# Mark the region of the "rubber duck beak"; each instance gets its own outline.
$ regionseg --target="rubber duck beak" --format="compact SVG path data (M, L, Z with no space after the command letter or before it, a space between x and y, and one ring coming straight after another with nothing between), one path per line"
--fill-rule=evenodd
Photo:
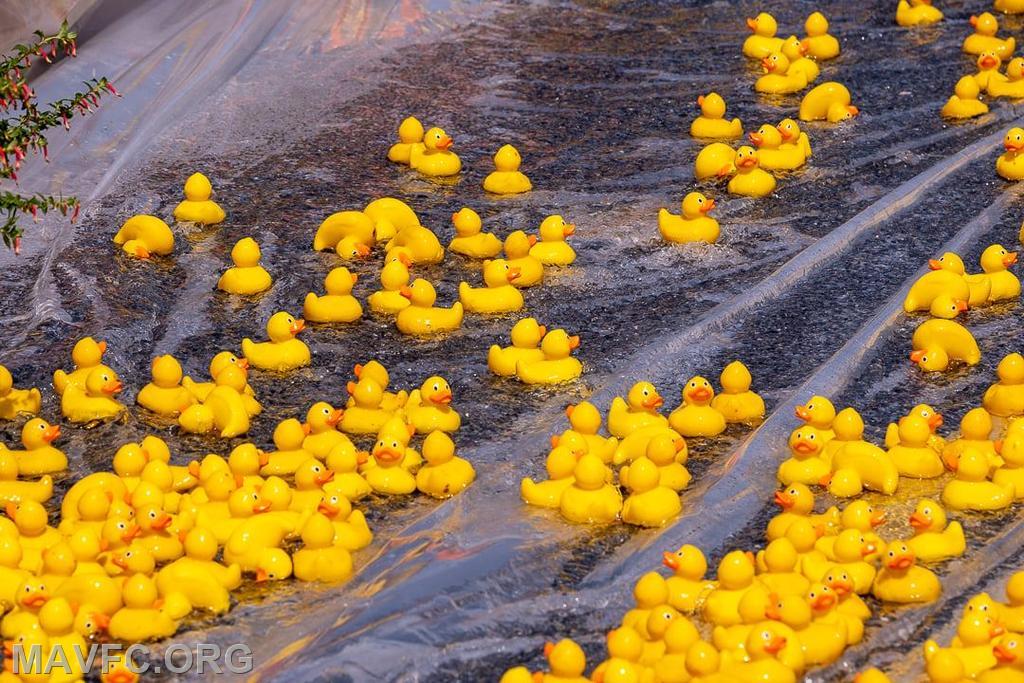
M705 99L705 95L699 95L697 99L697 106L702 107L704 103Z
M915 363L919 363L926 354L925 350L915 350L910 354L909 358L911 362Z
M117 567L125 571L129 568L127 562L122 555L118 554L111 557L111 563Z
M295 336L302 332L305 328L305 323L303 319L296 319L290 327L290 331L293 336Z
M25 596L21 601L24 606L36 609L40 608L49 601L50 597L46 591L35 591Z
M774 655L781 651L786 646L787 642L786 638L776 635L772 639L764 648L766 652Z
M543 649L544 656L549 658L554 648L554 644L550 642L545 642Z
M1003 449L1004 443L1004 439L998 439L993 442L993 447L996 453L1001 455Z
M100 340L102 341L97 342L97 346L99 349L101 355L105 354L105 353L107 349L107 343L108 342Z
M659 395L656 394L642 401L642 407L649 409L656 409L661 407L664 403L664 399Z
M810 47L809 41L805 39L799 42L799 51L801 56L805 56L809 53Z
M256 504L252 508L252 512L255 514L260 514L265 513L269 511L271 506L269 502L261 502Z
M1017 262L1018 257L1016 252L1011 252L1002 258L1002 262L1005 267L1009 267Z
M358 465L364 465L369 461L370 455L367 451L358 451L356 455L356 460Z
M764 140L763 136L757 132L750 132L748 136L751 142L757 147L759 147L763 144Z
M968 310L969 306L967 301L959 300L955 302L956 307L958 312L964 312Z
M978 18L976 15L972 15L969 19L969 23L970 23L972 27L977 27L978 23Z
M941 270L943 266L942 262L936 259L930 259L928 262L928 266L930 270L935 271Z
M815 598L811 605L814 610L826 610L831 608L835 603L835 596L828 593L822 593Z
M340 409L334 409L328 417L326 421L329 426L334 427L340 422L344 414L344 411Z
M322 486L333 481L335 474L332 470L325 470L320 474L316 476L314 480L318 486Z
M522 272L520 268L510 268L507 274L507 278L508 282L513 282L521 277Z
M360 378L363 370L364 365L358 363L353 366L353 373L357 379Z
M305 436L306 436L310 435L312 430L311 426L307 423L303 423L302 425L302 429Z
M930 428L933 432L943 425L944 420L942 415L938 413L935 413L929 418L928 423Z
M807 406L799 405L795 407L795 413L797 418L808 423L811 419L811 412L805 407Z
M577 334L569 337L568 341L570 350L574 350L580 347L580 338Z
M575 231L575 224L571 223L567 223L563 229L563 236L568 237L573 235Z
M17 505L12 502L8 502L4 507L4 511L7 516L13 520L16 516L17 512Z
M565 410L565 414L568 419L572 419L571 418L572 415L575 410L575 406L573 405L568 405Z
M318 512L332 519L338 515L339 509L337 506L334 506L326 502L322 502L318 505L317 510Z
M104 613L100 612L95 612L90 615L98 630L106 632L109 628L110 621L110 617Z
M443 405L448 405L452 402L453 396L450 391L442 391L437 393L432 396L431 401L436 404Z
M102 390L105 393L111 395L115 395L119 393L123 390L123 383L118 380L108 382L103 385Z
M783 140L786 141L790 140L793 137L793 133L787 129L778 128L778 129Z
M663 565L670 569L674 571L679 568L680 564L678 556L674 553L666 552L663 553Z
M909 523L914 529L921 530L928 529L931 525L931 521L925 516L917 512L913 512L909 518Z
M268 573L263 568L258 568L256 572L255 581L257 583L262 583L268 581L269 577Z
M374 458L378 461L387 464L393 464L402 460L405 454L389 447L384 447L374 451Z
M43 436L43 440L47 443L51 443L61 436L61 432L60 427L56 425L53 425L44 431Z
M684 438L681 437L673 441L675 447L676 453L679 453L686 449L686 443Z
M770 72L774 71L775 67L775 63L770 58L766 57L761 59L761 64L763 68L766 72Z
M877 549L875 545L871 543L867 543L861 550L862 557L866 557L874 553Z
M532 234L527 237L528 242L531 247L537 244L538 240L537 236Z
M756 19L750 18L746 18L746 24L750 31L756 32L758 24Z
M716 204L715 200L712 198L708 198L700 210L701 213L707 213L711 211L715 208Z
M132 523L122 536L121 539L127 546L141 533L141 528L138 524Z
M351 273L351 279L353 286L357 283L359 278L358 274L354 273Z
M411 288L407 286L402 286L399 291L400 295L405 298L411 300L413 294Z
M364 258L370 255L371 251L367 245L361 243L357 243L355 247L356 252L359 257ZM355 283L357 275L353 274L353 283Z
M261 468L265 467L269 462L269 454L264 451L260 450L258 452L258 462Z
M1008 664L1015 662L1017 658L1015 654L1004 645L1000 643L993 646L993 656L1001 663Z
M773 600L766 606L764 614L765 618L770 620L777 621L781 620L781 615L778 609L777 603Z
M436 143L437 148L446 151L452 147L454 142L453 138L446 135L441 140Z
M558 435L552 435L550 438L550 444L552 448L556 448L559 445L560 441L560 436Z
M885 511L876 511L872 516L870 520L870 524L873 529L881 525L885 522L886 516Z
M993 68L997 66L999 62L993 56L989 55L984 55L979 61L980 66L985 69L989 69Z
M847 595L853 591L853 584L848 580L837 579L829 584L829 588L833 590L840 597Z
M848 105L846 108L849 114L853 117L858 116L860 112L859 108L853 105Z
M154 529L161 530L166 530L172 524L173 520L171 516L166 513L163 513L154 521L152 525Z
M538 328L539 336L542 337L546 335L548 330L546 326L544 325L539 325Z
M698 401L703 401L711 398L712 392L705 387L699 387L687 392L687 396Z
M796 441L793 447L793 450L801 454L809 454L817 452L818 448L816 444L813 444L805 440L801 439Z
M997 637L1005 633L1005 629L1002 625L997 623L991 627L989 631L989 635L990 639Z

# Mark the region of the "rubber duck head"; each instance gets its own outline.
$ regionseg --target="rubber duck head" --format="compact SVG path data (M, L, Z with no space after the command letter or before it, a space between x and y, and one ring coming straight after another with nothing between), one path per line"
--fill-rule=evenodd
M928 264L930 270L948 270L957 274L964 275L965 271L964 263L961 257L957 254L953 252L945 252L937 259L931 259ZM977 85L973 77L969 76L964 78Z
M1005 73L1010 82L1015 82L1021 80L1024 76L1024 58L1016 57L1008 61Z
M838 603L838 599L836 595L829 587L820 582L811 584L806 595L807 604L811 607L813 620L823 617L833 610Z
M370 360L363 364L357 363L353 368L353 373L357 379L361 379L365 378L374 380L384 388L388 387L390 380L389 373L383 364L376 360Z
M666 466L676 462L685 464L687 457L687 449L685 440L681 437L675 437L670 433L659 433L650 439L645 450L646 458L659 467Z
M43 573L64 576L70 576L75 570L77 562L69 544L65 541L61 541L49 547L42 552Z
M261 257L261 251L258 243L252 237L245 237L236 242L231 251L231 258L235 266L241 268L255 267L259 264Z
M23 427L21 436L23 444L27 450L31 450L41 448L49 445L59 438L61 432L59 426L51 425L46 421L40 418L33 418L26 423Z
M900 419L898 427L899 441L901 445L913 447L922 447L927 443L931 434L931 430L929 421L917 414L912 413Z
M86 381L86 389L89 395L96 397L104 396L107 397L113 397L120 393L123 389L123 385L116 372L108 367L100 365L91 370L87 376Z
M780 537L772 541L766 546L763 557L766 568L769 573L785 573L794 571L799 558L796 549L790 540L784 537Z
M994 639L1004 634L1006 630L996 620L993 615L982 613L978 613L964 616L959 622L956 633L961 641L963 648L988 644Z
M860 495L863 491L863 481L858 471L853 468L840 468L823 478L822 483L827 485L828 491L833 495L840 498L849 498Z
M563 241L568 237L573 235L575 230L575 224L566 222L561 215L548 215L541 223L538 231L542 242L558 242Z
M272 342L279 343L285 342L294 338L305 329L305 325L304 320L295 318L290 314L284 311L280 311L271 316L266 325L266 331L268 336Z
M981 53L976 61L976 64L980 71L998 70L1001 65L1001 59L997 53L993 51L986 51Z
M634 586L633 595L637 609L648 610L660 605L667 603L669 595L666 580L660 573L651 571L641 576Z
M1006 270L1017 261L1017 252L1008 252L1001 244L993 244L984 250L981 257L980 264L985 273L991 273L1000 272Z
M482 222L480 216L472 209L468 207L464 207L452 214L452 220L457 237L468 237L476 235L480 233L482 228Z
M815 543L820 536L823 535L824 529L816 526L809 518L798 518L791 523L786 531L785 536L793 545L797 552L802 553L810 552L814 547Z
M496 170L500 172L513 172L519 169L521 162L521 155L515 147L509 144L505 144L498 149L493 158Z
M436 375L428 378L424 381L420 388L421 396L424 402L428 405L439 407L449 406L453 399L453 394L449 383L442 377Z
M697 99L697 103L701 110L702 116L713 119L721 119L724 115L726 111L726 104L723 98L717 92L711 92L706 95L700 95Z
M767 624L756 628L752 629L746 640L745 647L748 657L754 662L777 657L787 643L787 639L782 635L783 631L778 627L772 624Z
M946 513L940 504L933 500L927 499L922 499L916 506L914 512L910 515L909 522L914 531L915 535L930 532L939 532L945 528L947 521Z
M714 391L710 382L705 378L701 376L695 376L690 379L683 388L682 393L683 400L687 405L702 406L709 405L714 395Z
M353 235L346 235L337 243L335 250L339 257L347 261L364 259L370 255L372 249L360 237ZM386 221L379 221L377 225L379 226Z
M584 653L580 646L570 639L564 639L556 643L546 643L544 647L544 656L548 661L552 676L571 678L581 678L586 665L586 661Z
M956 479L961 481L972 482L979 482L983 481L987 478L990 467L987 457L982 453L972 448L968 447L961 453L956 465Z
M761 59L761 64L764 72L768 73L785 74L790 66L790 60L781 52L774 52Z
M658 468L651 460L644 456L640 456L630 466L628 472L628 488L632 493L637 494L643 493L654 489L659 485L660 474Z
M333 543L335 532L334 526L330 519L323 514L317 513L312 515L303 527L301 534L301 538L305 547L309 549L321 549L330 547Z
M1024 604L1024 571L1018 571L1011 575L1006 584L1005 590L1008 604L1012 606L1018 606Z
M702 579L707 572L707 561L702 551L696 546L686 543L674 552L664 552L663 557L663 564L674 572L676 576L695 581Z
M299 465L294 476L296 489L308 491L311 490L320 490L325 485L334 480L334 472L329 469L320 461L315 458L310 458Z
M559 445L550 450L546 460L546 468L549 478L554 480L558 479L562 479L573 476L574 471L579 458L583 453L577 453L565 446Z
M47 527L48 518L46 510L43 505L33 500L26 499L18 503L8 502L5 507L5 512L18 529L22 536L36 537L43 533Z
M390 291L399 291L408 285L411 277L408 269L410 262L408 256L403 256L403 259L396 260L388 263L384 266L381 272L380 279L381 283L385 290Z
M136 522L141 528L143 533L149 535L161 532L166 532L173 523L173 519L171 515L154 505L148 505L139 509L136 516Z
M517 267L512 267L505 259L495 259L483 261L483 278L487 287L493 288L507 286L515 282L521 275L521 269Z
M75 366L79 368L85 368L99 365L106 350L107 346L106 341L98 341L90 337L84 337L76 342L72 350L71 358Z
M977 100L980 94L980 88L976 79L971 75L960 78L955 85L954 90L954 94L962 100Z
M1014 352L1005 356L999 363L997 367L997 374L1001 383L1008 385L1013 385L1024 384L1024 356L1018 353Z
M978 407L967 412L961 420L960 424L961 438L965 439L982 441L989 439L993 429L993 422L990 413L982 407Z
M609 631L606 638L606 642L610 658L620 658L632 662L637 662L642 654L644 647L644 641L640 634L633 628L629 626L624 626Z
M968 618L979 615L985 615L998 620L999 605L988 593L982 592L971 597L966 604L963 610L961 618Z
M347 520L352 511L351 503L343 496L332 494L323 498L317 506L317 512L332 520Z
M776 127L779 131L784 143L791 144L795 143L801 134L801 130L798 123L793 119L787 118L780 121Z
M108 518L101 528L101 544L110 550L128 546L138 535L141 531L131 518L125 515L116 515Z
M756 148L775 149L779 147L783 141L781 134L777 128L770 124L764 124L756 131L749 133L750 140Z
M939 413L931 406L927 404L916 404L908 413L908 415L916 415L927 421L930 433L935 433L939 427L943 426L944 420L943 416Z
M854 118L860 113L859 109L853 105L844 105L839 102L834 102L828 106L825 119L831 123L836 123Z
M536 348L547 331L546 327L539 324L535 318L530 317L520 320L512 327L510 335L513 346L517 348L530 349Z
M854 683L891 683L890 679L884 672L877 668L873 667L857 673L854 677ZM910 0L912 6L916 2L931 2L931 0Z
M840 521L844 529L856 529L866 533L884 524L886 517L885 512L874 508L865 500L858 500L852 502L845 507L840 517Z
M294 418L289 418L280 422L275 428L273 435L273 441L278 450L285 451L296 450L300 449L307 433L305 428L301 422Z
M739 172L748 172L758 167L759 161L757 151L751 146L744 145L739 148L736 153L734 162Z
M422 447L422 455L428 464L436 466L451 461L455 453L455 445L451 438L443 431L433 431L424 440Z
M627 401L630 408L634 410L654 412L664 404L664 400L660 395L652 383L645 381L641 381L634 384L629 391L627 397Z
M191 175L186 181L184 187L184 194L187 201L206 201L211 198L213 191L211 181L203 174L198 172Z
M102 551L102 546L98 531L94 528L85 527L81 527L73 530L66 538L66 541L76 562L95 562Z
M177 386L181 382L183 374L180 364L172 355L161 355L153 359L151 366L151 372L153 384L159 387L166 388L172 388Z
M819 11L815 11L808 16L805 21L805 30L808 37L815 37L827 34L829 27L829 23L826 16Z
M947 294L943 293L935 297L930 305L929 312L933 317L944 319L954 319L964 312L968 310L968 302L963 300L956 300Z
M122 598L126 607L133 609L152 609L157 602L159 597L156 585L152 578L140 573L135 573L125 580L122 591Z
M260 508L269 511L284 511L289 509L293 495L292 487L280 477L276 476L268 476L259 490L259 498Z
M415 117L409 116L402 120L398 129L398 134L400 142L407 144L419 143L423 140L425 132L422 123Z
M804 484L799 482L795 482L783 490L774 492L774 502L778 505L786 512L790 512L800 515L807 515L811 513L814 507L814 496L809 487Z
M707 214L715 208L715 201L701 193L695 191L687 194L682 200L681 209L683 216L688 219L697 219Z
M516 259L528 256L530 249L537 241L536 235L529 235L520 229L509 234L506 238L503 245L505 256L509 259Z
M697 641L687 650L685 658L685 667L690 676L696 679L717 673L721 664L719 652L712 644L705 641Z
M770 14L761 11L754 19L748 18L746 21L748 28L756 35L764 37L774 37L778 29L776 19Z
M1019 666L1020 661L1024 661L1024 639L1021 635L1013 633L1006 633L999 637L993 646L993 655L1001 665L1008 666Z
M403 447L408 445L415 432L413 425L406 423L401 415L395 415L384 423L378 433L378 438L383 438L396 440Z
M816 457L820 452L823 445L818 437L817 431L812 426L804 426L793 431L790 436L788 445L793 456L798 459Z
M999 26L996 17L987 11L979 15L972 15L969 19L970 23L978 34L986 36L995 36L998 31Z
M851 407L847 407L837 413L831 425L835 433L835 438L840 441L858 441L862 440L865 427L863 420L858 411Z
M453 138L446 133L442 128L434 127L426 131L423 138L423 143L427 151L432 152L448 152L454 143Z
M228 509L230 517L237 519L242 519L246 518L269 511L270 507L269 503L264 502L258 492L249 487L241 487L232 492L228 499Z
M808 46L795 35L791 35L783 41L781 52L791 63L806 56L808 51Z
M1007 152L1016 153L1024 150L1024 129L1018 127L1014 127L1009 130L1004 137L1004 147Z
M862 561L868 556L876 552L877 548L865 538L863 532L857 529L845 529L839 533L834 544L834 553L837 561L845 563Z
M885 567L890 570L899 571L904 571L914 566L916 558L913 552L905 542L897 542L890 545L883 560Z
M505 671L498 683L534 683L534 678L532 673L524 666L517 666Z
M548 360L557 360L569 357L572 351L578 348L580 344L580 338L575 335L570 336L564 329L559 328L548 332L544 337L541 343L541 349Z
M675 620L681 617L680 613L670 606L666 604L657 606L649 612L645 625L649 637L655 641L661 641L671 625Z
M764 616L773 621L780 622L791 629L799 631L810 625L813 615L811 607L803 595L794 595L775 596L775 600L770 600Z
M387 466L393 466L398 464L405 458L405 445L396 437L383 434L379 434L371 452L372 456L378 465Z
M436 300L436 290L430 282L422 278L418 278L411 283L411 285L400 288L401 295L409 300L413 306L422 307L432 307Z
M212 359L209 367L209 371L211 378L215 379L221 371L227 368L240 368L243 372L247 372L249 365L247 359L239 358L231 352L227 351L223 351L216 354Z
M795 411L796 417L814 427L821 429L829 429L836 416L836 411L831 401L824 397L816 395L811 397L805 404L796 406Z
M574 476L576 480L576 486L584 490L597 490L601 488L605 485L605 479L606 471L605 466L598 456L591 454L584 454L579 459L574 470Z
M184 542L184 551L186 556L194 560L205 562L213 561L216 556L218 549L217 541L215 536L208 528L200 526L196 526L186 534Z
M847 571L838 566L833 566L828 569L822 579L822 583L827 586L841 599L852 592L855 586Z
M352 398L357 406L365 408L375 408L379 407L384 395L383 389L379 383L370 377L365 375L360 378L358 382L348 381L346 388L347 392Z
M51 596L49 588L41 578L35 577L30 577L21 583L16 592L15 599L18 607L24 610L36 613L44 606Z
M347 267L339 267L331 270L325 278L324 282L326 291L328 295L343 296L351 294L353 287L358 280L358 275L349 271Z
M155 569L155 559L149 551L142 547L135 546L112 553L110 562L119 569L125 575L130 576L138 574L151 577Z
M306 419L306 424L308 424L313 434L327 432L335 429L343 416L343 410L334 408L331 404L321 401L313 404L307 412Z
M77 609L74 614L73 629L75 632L87 639L95 637L100 633L105 631L109 628L110 619L107 615L91 604L87 603L77 607ZM105 680L101 676L101 680Z
M736 590L748 587L753 580L755 572L754 562L751 554L737 549L726 554L718 565L717 574L720 586L725 589Z

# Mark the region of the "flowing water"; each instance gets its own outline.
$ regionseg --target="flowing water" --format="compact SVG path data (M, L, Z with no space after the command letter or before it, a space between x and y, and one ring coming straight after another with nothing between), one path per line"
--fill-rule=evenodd
M340 402L353 364L376 356L391 370L393 385L411 388L435 372L448 377L464 420L457 449L477 466L478 482L452 501L372 501L366 509L377 540L355 556L358 574L344 587L321 588L294 583L252 589L225 618L191 621L177 642L247 642L256 653L257 674L272 680L483 681L520 662L539 668L543 640L570 635L598 658L604 633L628 606L634 579L660 564L660 553L688 541L702 546L713 565L728 549L759 547L795 405L817 391L859 409L878 439L887 423L921 400L937 405L953 426L994 378L994 367L1023 331L1015 304L972 311L965 316L985 355L976 369L924 377L905 360L915 320L901 314L902 295L929 257L954 248L972 265L990 242L1016 245L1022 194L992 171L1004 131L1024 114L1007 101L970 123L948 124L936 115L956 79L974 68L958 47L979 2L943 2L947 20L933 29L908 31L893 26L891 2L609 2L512 0L476 5L439 0L360 3L195 0L181 3L142 2L125 12L95 13L78 60L61 62L36 79L43 99L95 74L108 74L125 94L51 144L55 179L34 167L23 182L29 190L61 189L90 200L77 226L52 221L30 229L22 257L0 254L3 358L19 385L48 385L53 367L67 365L73 340L86 334L109 340L108 361L126 381L128 402L147 380L151 357L172 352L189 373L203 375L212 354L261 335L265 320L276 310L299 311L304 293L318 290L337 257L310 251L311 236L325 215L385 196L402 197L447 242L452 210L471 205L500 236L514 229L535 230L543 216L558 212L577 224L577 261L525 295L530 315L583 337L579 355L588 370L576 386L534 390L487 374L486 348L504 341L514 317L467 317L463 329L430 342L405 339L384 319L368 316L357 325L308 329L312 367L281 376L254 371L251 382L265 408L248 437L266 448L277 420L303 415L313 399ZM564 429L563 407L586 397L604 408L636 379L652 379L673 407L686 380L696 373L713 378L734 357L748 363L771 414L757 430L731 428L721 439L691 443L693 484L683 495L684 515L663 531L577 527L518 501L519 479L542 475L548 435ZM770 8L788 36L814 8L827 13L844 55L823 65L822 78L847 84L863 114L849 125L808 124L814 155L808 167L781 179L775 196L761 200L731 198L712 185L723 236L715 246L666 246L655 231L658 207L674 209L692 185L691 163L700 145L686 134L698 94L717 89L749 130L794 114L798 97L764 98L751 91L755 71L740 54L745 18ZM946 590L935 606L879 612L862 643L812 680L841 680L867 663L892 664L900 681L919 675L918 645L931 636L950 637L950 619L982 584L995 593L1019 561L1022 536L1016 508L999 515L968 517L969 553L939 568ZM146 264L123 257L109 239L126 217L144 211L169 218L186 176L199 169L210 176L229 219L212 230L177 227L174 257ZM187 436L134 408L124 420L88 430L66 427L62 441L76 475L107 465L117 445L155 431L169 440L177 463L235 444ZM455 182L430 182L383 159L398 122L410 113L453 134L465 171ZM249 234L258 240L276 284L259 297L237 298L213 290L234 241ZM494 151L506 141L518 146L536 190L514 198L490 198L479 187ZM437 284L441 303L455 299L459 280L479 277L475 265L452 255L441 265L415 270ZM910 533L902 521L918 496L940 491L932 481L876 503L891 510L888 535ZM381 257L356 264L358 297L376 289ZM1002 31L1022 37L1021 20L1007 19ZM44 415L58 415L60 405L47 394ZM17 441L18 425L3 425L5 441Z

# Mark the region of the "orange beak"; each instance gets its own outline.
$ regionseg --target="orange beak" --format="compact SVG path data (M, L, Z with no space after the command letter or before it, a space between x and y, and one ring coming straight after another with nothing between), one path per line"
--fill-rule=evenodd
M762 145L764 140L762 135L757 132L750 132L748 136L753 144L758 147Z
M531 247L537 244L538 240L537 236L535 235L528 235L527 240L528 238L528 242Z
M122 382L118 380L114 380L106 383L102 386L102 391L107 394L112 395L118 394L123 390L123 386Z
M707 213L714 209L716 205L715 199L708 198L701 209L701 213Z
M107 349L107 345L106 341L99 341L98 340L97 345L100 351L101 355L105 353Z
M686 449L686 443L684 438L681 437L675 440L674 439L674 444L676 452L679 453Z
M108 630L110 622L110 617L104 613L100 612L96 612L89 615L96 625L97 629L104 631Z
M303 319L296 319L290 327L290 331L293 336L297 335L302 332L305 328L305 324Z
M943 417L940 413L935 413L929 418L928 422L929 426L933 432L937 429L943 425Z
M1003 449L1004 443L1003 439L998 439L993 442L993 446L996 453L1001 455Z
M442 391L435 394L431 397L431 401L436 404L443 405L448 405L452 402L453 396L451 391Z
M985 69L990 69L995 67L1000 63L997 59L991 55L984 55L979 61L980 66Z
M757 28L757 23L756 19L750 18L746 18L746 24L750 31L756 32Z
M994 645L993 648L993 655L1000 663L1007 664L1013 663L1017 658L1014 652L1011 651L1001 643Z
M141 532L141 527L133 522L121 537L121 540L127 545L131 543Z
M801 454L810 454L818 451L818 446L800 438L793 446L793 450Z
M161 530L165 530L172 524L173 520L171 516L166 513L162 513L153 523L152 526L154 529Z
M269 578L269 576L265 569L259 568L256 572L255 582L260 583L266 582Z
M400 295L405 298L411 300L412 296L412 292L411 288L407 286L402 286L399 291Z
M1018 258L1016 252L1011 252L1002 258L1002 262L1004 267L1008 267L1016 263Z
M851 593L854 587L852 581L845 579L834 579L828 586L839 596L843 596Z
M336 426L341 420L344 414L343 410L339 409L334 409L327 418L326 423L332 427Z
M990 639L997 637L1005 633L1005 627L1001 624L996 623L990 628L989 633Z
M33 591L21 599L22 606L23 605L30 608L37 609L43 606L50 598L48 594L44 591Z
M1004 147L1007 151L1018 152L1024 149L1024 141L1018 142L1010 140L1006 140L1004 143Z
M323 486L324 484L332 482L334 480L335 474L332 470L324 470L318 475L314 478L315 483L319 486Z
M520 268L514 267L509 269L506 277L507 277L508 282L513 282L521 277L522 272Z
M891 569L902 570L910 568L914 563L913 558L903 555L902 555L895 558L886 565Z
M550 642L545 642L543 649L544 657L550 657L551 654L554 648L554 644Z
M338 507L330 504L323 500L318 506L317 511L332 519L338 515L339 511Z
M353 366L353 372L356 378L360 378L363 370L363 364L358 363Z
M776 491L774 495L774 502L785 510L789 510L795 503L792 497L784 491Z
M836 597L830 593L823 593L818 595L811 604L811 607L816 610L826 610L831 608L835 603Z
M810 44L806 39L799 42L799 51L802 56L806 56L810 49Z
M44 431L43 440L47 443L51 443L61 436L61 432L60 427L56 425L53 425Z
M766 652L775 655L786 646L787 642L786 638L776 635L772 639L764 648Z
M663 553L663 565L674 571L679 568L679 557L674 553L666 552Z
M911 353L909 357L911 362L917 363L921 361L927 353L923 350L916 350Z
M558 435L552 435L550 438L550 444L552 448L556 448L560 442L560 436Z
M571 418L572 415L575 410L575 406L573 405L568 405L565 410L565 414L568 419L572 419Z
M249 361L245 358L239 358L236 364L240 369L244 370L248 370L250 366Z
M688 397L698 401L704 401L712 397L712 392L707 388L702 386L687 392Z
M546 335L548 330L546 326L544 325L539 325L538 328L539 335L542 337Z
M358 242L355 246L355 249L358 256L362 258L369 256L371 252L370 248L366 245ZM352 281L354 285L358 278L358 274L352 274Z
M655 395L649 397L642 402L643 407L649 409L656 409L661 407L664 403L664 399L659 395L655 394Z
M941 270L943 266L942 262L936 259L930 259L928 262L928 266L930 270Z
M117 567L123 570L127 570L128 568L127 562L121 554L118 554L111 557L111 562Z
M699 95L697 99L697 102L698 106L702 106L705 100L705 96L703 95Z
M268 502L261 502L254 505L252 509L254 514L260 514L268 512L272 505Z
M574 335L569 337L568 341L570 349L573 350L577 349L580 345L580 336Z
M861 550L862 557L866 557L872 554L877 550L876 546L871 543L867 543Z
M772 72L775 68L776 63L767 57L761 59L761 64L766 72Z
M739 161L737 164L739 166L745 168L757 166L758 160L753 156L747 156Z
M853 105L849 105L846 107L851 116L855 117L859 115L859 108Z
M563 236L568 237L573 235L575 231L575 224L567 223L563 229Z
M387 464L393 464L402 460L405 454L389 447L384 447L374 451L374 458L380 462Z
M441 140L436 143L437 148L446 151L452 147L454 141L452 137L445 135Z
M778 609L777 602L773 600L766 606L765 611L765 617L768 619L778 621L781 619L781 615Z
M876 511L872 516L870 520L870 525L874 528L878 527L885 522L885 518L886 516L884 511Z
M795 406L795 413L798 418L808 423L811 419L811 413L806 407L802 405Z
M974 15L971 15L969 19L969 23L970 23L972 27L976 27L978 23L978 17Z
M367 451L358 451L356 455L358 465L362 465L367 463L369 461L370 455Z
M957 300L955 303L956 307L959 312L964 312L968 310L969 306L967 301Z
M909 520L910 525L915 529L922 530L929 528L931 526L931 522L925 515L915 512L910 515Z
M779 128L780 134L783 140L788 140L792 138L794 134L790 130L786 129Z
M260 468L265 467L269 462L269 454L264 451L260 450L258 452L258 461Z

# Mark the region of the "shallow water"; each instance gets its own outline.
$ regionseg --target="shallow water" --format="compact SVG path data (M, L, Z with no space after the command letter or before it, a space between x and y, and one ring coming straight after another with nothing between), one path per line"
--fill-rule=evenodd
M478 482L453 501L373 502L367 511L378 540L355 558L360 573L343 588L279 586L244 595L226 619L198 622L175 640L251 644L261 676L275 679L489 681L514 662L538 666L544 639L571 635L594 653L629 601L632 582L682 542L697 542L715 563L728 549L758 547L795 403L818 391L859 409L875 435L917 401L931 401L953 425L980 395L1020 332L1015 306L969 312L966 320L984 350L980 367L926 379L905 361L913 323L899 314L902 292L930 256L955 247L971 264L991 241L1015 245L1022 195L991 172L1002 133L1022 112L1004 101L977 121L949 126L935 112L970 63L957 49L974 3L945 3L947 22L926 32L894 28L888 3L820 3L845 51L821 76L846 83L864 114L847 126L808 125L814 156L809 167L782 180L774 198L758 201L730 198L711 185L724 231L715 246L668 246L657 238L655 213L689 191L697 143L686 134L697 94L716 88L748 130L793 114L796 96L767 102L749 89L753 73L738 53L754 3L556 2L340 4L324 2L188 2L178 11L148 2L83 43L80 60L58 64L38 81L44 96L96 70L113 76L126 98L111 102L55 149L64 189L93 199L76 228L48 222L20 260L0 254L11 275L0 288L4 361L20 384L46 385L77 337L88 334L109 340L108 362L127 380L126 401L147 381L151 356L173 352L189 373L203 375L213 353L262 334L263 321L281 307L295 312L337 259L308 249L322 217L385 195L402 196L447 242L452 210L472 205L494 231L531 230L554 211L577 223L577 262L526 295L529 314L582 335L583 382L554 390L529 390L487 374L484 349L504 339L513 318L468 318L463 329L434 342L403 339L387 321L368 317L355 327L309 329L313 366L282 377L253 372L252 383L266 410L249 437L265 447L278 419L303 415L312 398L339 402L353 364L375 356L388 366L395 386L410 387L438 371L451 381L465 425L456 440L461 453L477 464ZM654 380L671 407L691 374L712 378L734 357L746 361L773 414L756 432L735 429L708 444L691 443L695 481L683 496L684 516L661 532L573 527L519 503L518 480L542 474L547 436L563 428L563 407L587 396L603 408L638 377ZM865 664L898 660L903 681L919 672L919 658L899 656L948 626L978 575L996 587L1016 564L1020 537L1013 512L964 522L972 539L967 557L940 568L947 594L934 607L890 612L872 622L872 638L813 679L838 680ZM191 231L178 225L176 256L157 264L129 262L109 241L126 217L141 211L170 215L184 178L195 169L210 174L229 219L215 230ZM466 170L456 183L430 183L382 158L399 120L410 112L453 133ZM155 430L168 438L177 462L234 445L179 434L134 409L126 420L89 430L64 429L75 475L107 464L116 446ZM259 240L276 285L261 297L243 299L212 291L234 241L249 234ZM496 147L515 143L537 190L524 197L490 199L479 186ZM443 265L416 271L438 284L440 302L453 300L459 280L477 277L471 264L451 256ZM771 9L789 31L801 25L811 3L778 2ZM374 290L381 257L356 265L360 297ZM19 428L4 425L0 435L15 441ZM1003 29L1020 36L1020 21L1006 21ZM911 505L892 501L896 519ZM45 415L59 410L48 396Z

